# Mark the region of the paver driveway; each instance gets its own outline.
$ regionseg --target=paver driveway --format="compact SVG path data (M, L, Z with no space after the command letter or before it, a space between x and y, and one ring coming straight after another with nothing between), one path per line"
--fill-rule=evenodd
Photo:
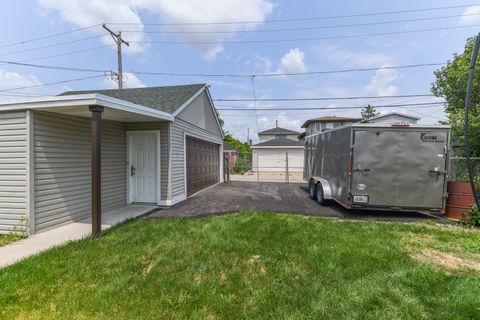
M285 213L292 213L308 215L352 219L376 218L382 220L408 220L431 219L431 217L416 213L400 213L380 211L347 210L333 202L327 206L320 206L308 196L306 183L271 183L243 182L235 181L222 183L201 192L178 204L173 207L155 212L149 217L192 217L236 212L240 210L254 210Z

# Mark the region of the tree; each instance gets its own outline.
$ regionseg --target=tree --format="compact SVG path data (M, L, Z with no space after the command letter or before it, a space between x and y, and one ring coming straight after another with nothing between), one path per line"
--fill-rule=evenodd
M234 173L238 173L242 174L252 169L252 151L250 146L247 142L243 142L233 137L230 133L226 133L224 137L224 141L236 149L239 153L238 157L234 165Z
M436 80L432 85L431 91L437 97L442 97L446 102L445 112L448 116L449 122L452 127L452 140L460 141L463 146L464 140L464 136L463 132L465 115L464 114L466 91L468 80L469 66L474 45L474 37L467 39L464 52L460 54L455 53L452 60L447 61L447 64L434 72ZM480 59L478 59L475 68L475 74L472 91L471 100L471 107L474 111L469 116L469 123L470 137L469 142L471 146L471 156L480 156L480 117L478 113L480 104L480 89L479 85L480 69Z
M361 116L363 120L367 120L377 116L381 114L376 111L375 107L374 107L369 104L367 106L363 108L361 112Z

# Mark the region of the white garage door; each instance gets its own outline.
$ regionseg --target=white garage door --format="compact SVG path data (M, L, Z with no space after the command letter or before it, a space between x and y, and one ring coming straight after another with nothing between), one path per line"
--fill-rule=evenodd
M288 157L288 167L289 172L303 172L304 153L302 148L302 150L291 150L287 151L269 150L258 150L254 151L253 156L253 170L262 172L269 171L277 171L286 172L287 155Z

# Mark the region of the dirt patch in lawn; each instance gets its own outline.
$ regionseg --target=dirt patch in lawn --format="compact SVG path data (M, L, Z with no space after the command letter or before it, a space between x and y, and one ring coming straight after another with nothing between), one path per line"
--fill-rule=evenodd
M480 271L480 262L475 261L459 257L455 254L451 253L442 252L432 249L426 249L422 253L411 256L416 260L428 263L432 263L448 269L449 270L456 270L464 268L474 269L472 270Z

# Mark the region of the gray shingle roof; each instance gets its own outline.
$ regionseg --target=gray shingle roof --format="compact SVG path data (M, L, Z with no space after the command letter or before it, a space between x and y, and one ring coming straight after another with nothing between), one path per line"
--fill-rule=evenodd
M233 151L231 152L237 151L234 147L229 144L225 142L223 142L224 151Z
M189 85L184 85L168 86L121 89L94 90L68 91L60 94L60 96L67 95L89 94L94 93L102 94L108 96L151 108L169 113L173 113L193 95L203 87L207 85L203 84L193 84Z
M276 128L269 129L258 133L258 135L297 135L300 133L295 131L279 127L274 127Z
M278 138L267 141L253 145L252 147L303 147L304 143L303 142L285 138L281 137L279 138Z

